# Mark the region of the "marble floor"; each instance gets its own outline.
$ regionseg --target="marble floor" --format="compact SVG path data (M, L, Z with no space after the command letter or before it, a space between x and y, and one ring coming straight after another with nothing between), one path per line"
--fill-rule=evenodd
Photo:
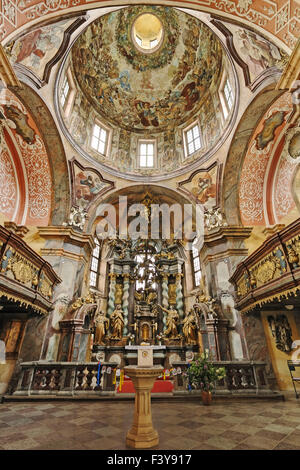
M159 434L160 441L158 449L173 450L300 450L300 401L291 396L285 401L263 400L217 400L210 406L205 406L200 402L195 402L167 400L161 401L152 400L153 423ZM134 401L71 401L11 402L0 403L0 450L96 450L125 449L125 437L132 421L134 406Z

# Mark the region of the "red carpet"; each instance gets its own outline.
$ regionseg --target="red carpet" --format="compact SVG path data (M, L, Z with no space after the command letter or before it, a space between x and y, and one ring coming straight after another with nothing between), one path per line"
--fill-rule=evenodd
M173 383L169 380L157 379L154 384L153 388L151 392L154 393L165 393L172 392L173 388ZM118 393L135 393L135 390L132 381L129 379L125 379L120 392L118 388L117 394Z

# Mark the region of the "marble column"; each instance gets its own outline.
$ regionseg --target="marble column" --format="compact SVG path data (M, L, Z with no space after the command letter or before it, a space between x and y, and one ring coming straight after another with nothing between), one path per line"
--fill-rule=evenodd
M183 293L182 284L182 273L177 273L176 276L176 308L179 315L179 321L181 322L183 321L184 313ZM181 327L178 327L178 330L181 330Z
M162 305L164 308L168 308L169 304L169 300L168 281L168 274L163 274L162 277ZM166 329L166 314L167 313L163 312L163 316L162 320L163 324L163 331L167 330Z
M110 280L109 289L108 302L108 306L107 313L109 317L113 312L115 308L115 301L116 281L116 274L114 273L109 273L109 275L108 275Z
M123 274L123 290L122 307L124 314L124 326L123 335L127 335L129 331L128 328L128 318L129 308L128 310L129 304L129 298L130 280L130 276L128 273L124 273L126 274Z

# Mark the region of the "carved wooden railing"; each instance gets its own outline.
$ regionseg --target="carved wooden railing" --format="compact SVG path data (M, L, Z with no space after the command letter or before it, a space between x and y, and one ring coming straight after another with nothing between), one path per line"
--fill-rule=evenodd
M116 389L113 383L113 373L105 373L101 374L101 380L99 380L98 373L98 363L54 362L34 361L20 364L21 370L16 389L12 395L70 395L91 394L95 393L112 392ZM117 367L117 363L104 363L100 366L110 367L112 372Z
M297 220L282 230L272 235L256 250L242 262L238 264L237 269L229 281L234 284L237 298L236 307L243 312L248 311L259 305L269 302L280 300L296 294L300 289L300 219Z
M13 300L32 307L32 309L42 313L47 313L50 309L52 305L51 300L54 286L61 281L49 263L41 257L22 240L22 228L27 229L24 227L18 227L12 223L14 230L8 230L7 228L0 226L0 296L4 296L9 300ZM21 236L17 235L19 231Z
M264 362L256 361L238 361L234 362L230 361L218 361L212 363L217 367L224 367L226 372L225 378L216 383L214 393L239 394L245 393L250 394L257 394L270 393L271 391L269 387L266 375ZM186 374L188 366L188 362L175 362L171 365L176 369L180 370L180 372L174 376L174 391L186 391L188 388L188 379Z

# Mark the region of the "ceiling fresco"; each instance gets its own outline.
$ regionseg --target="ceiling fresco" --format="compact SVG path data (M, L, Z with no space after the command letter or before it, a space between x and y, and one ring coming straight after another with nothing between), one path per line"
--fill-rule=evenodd
M174 9L151 6L134 6L105 15L91 24L77 40L72 48L72 63L75 76L82 91L88 101L107 122L131 132L155 132L170 131L187 121L198 112L206 101L210 89L215 88L220 81L223 61L223 49L216 35L205 25L196 18ZM132 26L139 14L148 12L155 14L163 25L164 35L161 47L153 53L143 53L137 49L131 35Z

